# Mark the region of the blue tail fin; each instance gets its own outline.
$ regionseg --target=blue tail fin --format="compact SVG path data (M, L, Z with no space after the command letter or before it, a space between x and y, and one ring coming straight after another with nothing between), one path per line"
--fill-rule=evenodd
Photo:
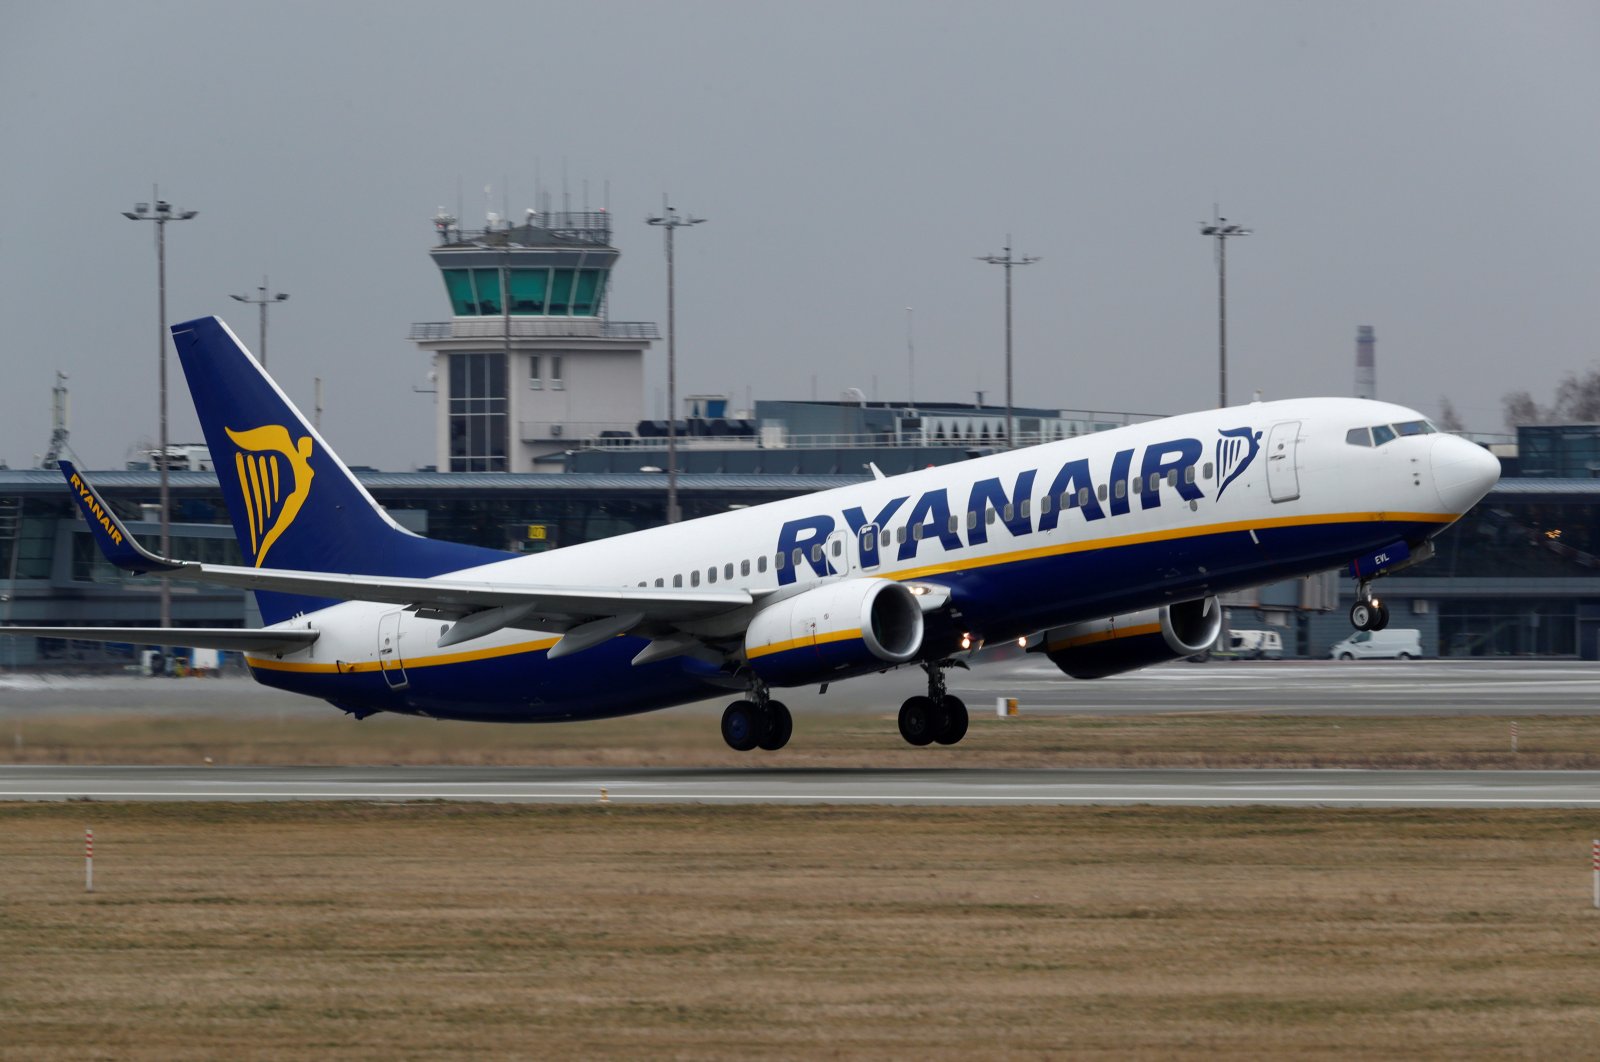
M414 535L392 521L219 318L207 317L172 325L173 336L244 558L254 567L386 576L427 577L507 558L507 553L475 546L434 541ZM257 592L263 618L270 624L334 602L277 593Z

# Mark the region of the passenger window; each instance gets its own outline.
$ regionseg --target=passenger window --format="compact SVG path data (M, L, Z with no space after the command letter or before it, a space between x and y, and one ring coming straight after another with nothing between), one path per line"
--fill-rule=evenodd
M647 586L647 581L639 581L638 586L642 588Z
M1194 484L1196 477L1196 470L1194 465L1185 466L1184 473L1184 482L1187 484Z
M1176 469L1171 469L1167 475L1167 485L1170 487L1174 487L1177 485L1178 473Z
M886 528L881 531L880 538L880 548L887 548L891 543L893 539L893 533Z
M757 557L757 569L758 573L765 573L767 569L767 556L763 554Z
M804 561L804 551L799 547L795 547L792 552L792 563L797 569Z
M1040 499L1039 510L1041 514L1048 514L1050 511L1052 499L1048 494Z
M1011 503L1007 503L1004 508L1004 519L1007 523L1013 520L1013 506Z
M1159 474L1155 473L1151 473L1149 477L1148 488L1149 492L1154 492L1158 490L1161 478Z
M741 560L740 573L742 577L748 577L751 573L751 565L748 559Z
M1120 480L1115 483L1115 498L1120 499L1124 497L1126 493L1126 484Z
M682 588L683 584L683 577L680 573L673 576L673 588Z
M698 587L700 584L700 575L699 570L695 570L690 573L690 587Z
M1072 506L1074 496L1069 492L1063 491L1060 496L1058 504L1058 509L1066 509Z
M731 562L724 565L724 578L730 580L733 578L733 565ZM745 574L748 574L748 562L745 562L746 568Z
M664 578L655 578L654 583L655 587L661 588L664 587Z
M1077 497L1077 503L1079 507L1085 507L1089 503L1091 495L1089 487L1084 487L1079 490Z
M948 522L948 528L951 533L956 533L959 529L959 520L957 516L952 514Z
M1212 462L1207 462L1203 465L1202 474L1202 478L1209 481L1213 475L1213 466Z
M841 557L843 546L842 540L835 539L831 544L831 551L834 557Z
M986 507L986 523L992 526L995 522L997 517L997 513L995 509L991 507Z
M821 544L814 544L811 551L811 554L813 562L821 562L823 559L823 550Z
M897 527L895 534L897 543L903 544L906 540L907 530L905 526Z
M1098 484L1097 492L1099 501L1103 501L1107 500L1108 490L1106 483Z
M920 541L923 537L923 526L919 524L912 528L912 538L917 541Z
M780 552L774 555L774 571L780 571L784 570L786 561L784 554Z
M1372 447L1372 442L1370 429L1363 427L1349 430L1346 437L1347 444L1360 447Z
M718 575L716 566L712 566L707 569L707 582L713 584L717 582Z
M1381 446L1392 440L1396 437L1394 430L1386 425L1377 425L1372 428L1373 442L1374 446Z
M976 511L969 511L966 515L966 524L968 531L977 527L978 515Z
M1030 515L1031 505L1031 499L1025 499L1019 504L1019 519L1028 519Z

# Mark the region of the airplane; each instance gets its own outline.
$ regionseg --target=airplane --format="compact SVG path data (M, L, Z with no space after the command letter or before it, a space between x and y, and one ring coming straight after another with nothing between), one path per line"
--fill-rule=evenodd
M64 460L60 467L101 550L128 572L253 590L266 625L260 629L164 629L162 643L242 651L256 682L325 700L358 718L385 711L458 720L528 722L595 719L652 711L738 690L721 719L722 738L735 750L779 750L790 740L794 720L772 691L914 666L926 671L927 694L908 698L899 709L899 733L912 746L959 743L969 715L943 677L983 646L1014 640L1076 678L1098 678L1197 654L1214 642L1223 619L1216 595L1343 566L1358 583L1352 625L1379 631L1389 618L1373 582L1432 555L1432 539L1480 500L1499 478L1499 462L1482 447L1437 429L1420 413L1395 404L1339 397L1270 401L1191 413L897 475L808 495L530 555L422 538L395 524L219 317L203 317L171 328L246 565L220 565L162 558L135 540L83 473ZM10 627L3 634L150 643L152 628Z

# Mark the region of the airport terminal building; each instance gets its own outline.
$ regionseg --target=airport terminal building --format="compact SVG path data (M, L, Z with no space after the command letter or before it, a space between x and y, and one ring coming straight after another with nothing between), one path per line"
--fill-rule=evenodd
M430 250L451 318L412 325L410 339L435 364L437 467L415 472L356 471L372 494L403 526L433 537L516 551L547 550L656 526L666 520L666 421L643 419L643 355L659 334L652 323L610 321L606 311L611 275L618 261L607 213L531 215L522 223L463 233L447 215L434 219L437 241ZM1437 557L1375 584L1391 608L1390 628L1417 628L1425 655L1600 657L1600 425L1523 427L1500 484L1469 514L1437 538ZM834 401L755 401L749 410L732 410L725 396L690 395L677 413L679 503L687 519L860 482L875 468L889 475L1143 421L1152 415L1018 407L1011 414L993 404L877 402L855 392ZM158 626L158 593L153 580L124 576L101 558L56 470L0 468L0 624ZM1263 587L1227 600L1230 627L1279 629L1286 656L1319 657L1351 631L1346 612L1354 599L1354 582L1331 575ZM238 564L240 556L216 478L197 449L189 470L171 471L173 553L179 558ZM90 473L94 483L138 536L157 538L159 473L146 467ZM250 626L259 621L248 593L175 584L172 599L175 626ZM46 639L0 639L0 666L115 659L97 647Z

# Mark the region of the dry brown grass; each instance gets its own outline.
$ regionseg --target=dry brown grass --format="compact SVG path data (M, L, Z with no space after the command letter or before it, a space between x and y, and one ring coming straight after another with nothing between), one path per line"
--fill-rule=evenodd
M793 742L779 754L735 754L720 739L715 712L678 710L597 722L531 726L450 723L382 715L358 723L328 710L326 716L249 717L64 714L13 719L0 727L0 762L172 764L202 763L208 757L218 764L454 764L578 766L720 766L1225 767L1322 767L1600 769L1600 716L1520 716L1519 754L1510 753L1509 718L1475 714L1445 717L1168 714L1133 716L1027 716L1006 720L975 713L968 738L956 748L911 749L900 740L892 714L817 713L799 717Z
M464 805L78 805L0 805L0 1058L435 1057L909 1057L1178 1056L1590 1056L1600 1017L1600 913L1589 908L1587 844L1600 825L1594 813L1238 809L576 808ZM98 893L82 893L81 830L96 828Z

